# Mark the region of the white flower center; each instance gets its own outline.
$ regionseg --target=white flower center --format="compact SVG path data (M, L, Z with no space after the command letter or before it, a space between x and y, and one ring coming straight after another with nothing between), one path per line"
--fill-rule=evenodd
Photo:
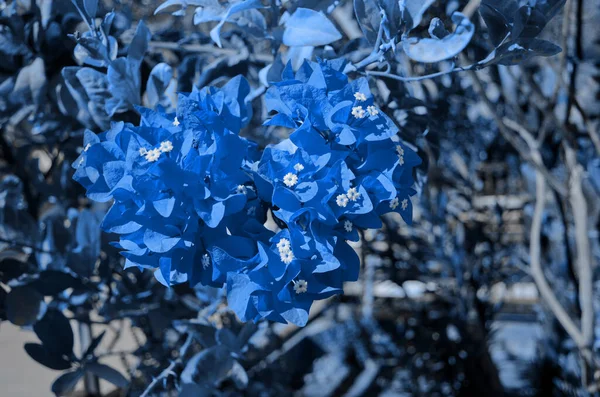
M285 238L283 238L278 241L277 245L276 245L280 253L290 251L291 249L291 245L289 240Z
M348 190L347 194L346 194L349 200L355 202L361 195L356 188L353 187Z
M353 228L353 225L351 221L349 220L345 220L344 224L344 228L347 233L351 232Z
M161 152L158 148L154 148L156 149L152 149L146 152L145 157L146 160L150 162L154 162L158 160L160 158Z
M358 101L366 101L366 99L367 99L365 94L360 92L356 92L354 95L355 99Z
M210 256L209 258L208 254L204 254L201 261L202 261L202 265L204 269L208 268L210 265Z
M367 108L367 112L368 112L370 116L375 116L379 114L379 110L374 106L368 106Z
M159 150L164 153L169 152L171 152L173 149L173 145L171 141L162 141L160 145Z
M352 108L352 112L351 112L354 117L358 119L361 119L365 117L366 113L362 106L357 106Z
M290 264L294 259L294 255L292 251L290 250L285 252L280 252L280 258L282 262L286 264Z
M296 294L306 293L307 291L307 281L302 279L295 282L294 280L294 287L293 287Z
M297 184L298 180L298 176L292 173L288 173L284 176L283 181L283 183L288 187L292 187Z
M336 198L336 204L340 207L346 207L349 201L348 196L345 194L339 194Z
M399 201L398 197L396 197L390 201L389 206L392 210L394 210L398 207L399 203Z

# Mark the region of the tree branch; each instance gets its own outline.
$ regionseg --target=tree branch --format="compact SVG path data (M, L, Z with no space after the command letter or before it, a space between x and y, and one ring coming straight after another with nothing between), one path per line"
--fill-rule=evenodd
M541 263L540 253L541 247L541 232L542 218L545 206L546 186L546 182L544 177L541 172L536 171L536 196L535 207L532 221L530 237L530 247L529 251L531 266L531 274L543 299L557 319L579 348L583 348L585 345L583 335L569 315L559 302L547 281L545 277Z

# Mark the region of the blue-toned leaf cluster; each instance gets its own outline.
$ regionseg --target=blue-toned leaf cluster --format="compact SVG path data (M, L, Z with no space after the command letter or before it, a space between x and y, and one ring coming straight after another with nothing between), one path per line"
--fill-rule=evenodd
M290 138L265 149L260 158L254 144L238 135L250 117L246 98L250 91L247 81L238 76L220 89L208 88L181 95L175 114L140 109L142 116L140 126L114 122L111 129L98 136L90 132L85 135L84 150L75 164L75 179L86 188L88 197L97 201L115 200L102 225L105 230L120 234L119 247L126 259L126 267L156 268L155 276L166 285L185 282L215 286L227 285L229 304L242 320L266 318L276 321L305 325L312 302L342 292L343 281L356 281L359 273L359 259L346 240L358 241L358 230L381 227L380 215L395 211L409 224L412 218L413 168L421 162L413 150L398 140L396 126L374 103L366 78L349 82L343 71L345 61L305 62L295 74L290 64L283 70L282 80L270 87L266 98L269 109L277 114L264 124L293 128ZM270 211L280 229L276 234L265 227L266 211Z

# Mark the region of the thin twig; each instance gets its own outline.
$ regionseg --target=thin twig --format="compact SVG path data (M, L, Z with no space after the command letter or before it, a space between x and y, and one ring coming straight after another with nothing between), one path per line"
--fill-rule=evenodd
M140 396L141 397L148 397L153 389L157 386L160 381L166 378L173 373L176 366L181 363L189 348L193 340L193 333L190 332L187 337L184 343L180 349L178 358L170 363L171 364L167 367L154 379Z

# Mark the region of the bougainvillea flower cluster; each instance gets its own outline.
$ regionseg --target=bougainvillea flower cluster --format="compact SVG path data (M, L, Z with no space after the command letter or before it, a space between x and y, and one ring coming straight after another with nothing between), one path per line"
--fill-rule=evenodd
M120 235L118 246L126 260L126 266L156 269L155 275L165 286L185 282L227 288L228 304L243 321L266 319L305 325L312 302L341 293L344 282L357 280L359 272L359 259L348 241L358 241L359 230L381 227L380 215L397 211L408 224L412 221L413 168L421 162L415 152L398 139L396 126L374 103L365 78L349 82L343 71L344 61L306 62L295 73L288 64L280 80L267 90L266 103L273 117L264 124L290 128L290 137L259 152L255 144L238 135L251 116L249 104L245 100L251 89L242 77L235 78L222 88L205 88L179 97L176 114L140 109L142 117L139 126L115 122L109 130L99 135L86 131L83 152L75 164L75 179L85 187L90 198L99 201L114 201L103 222L103 229ZM265 226L269 213L278 225L278 230L270 230Z

